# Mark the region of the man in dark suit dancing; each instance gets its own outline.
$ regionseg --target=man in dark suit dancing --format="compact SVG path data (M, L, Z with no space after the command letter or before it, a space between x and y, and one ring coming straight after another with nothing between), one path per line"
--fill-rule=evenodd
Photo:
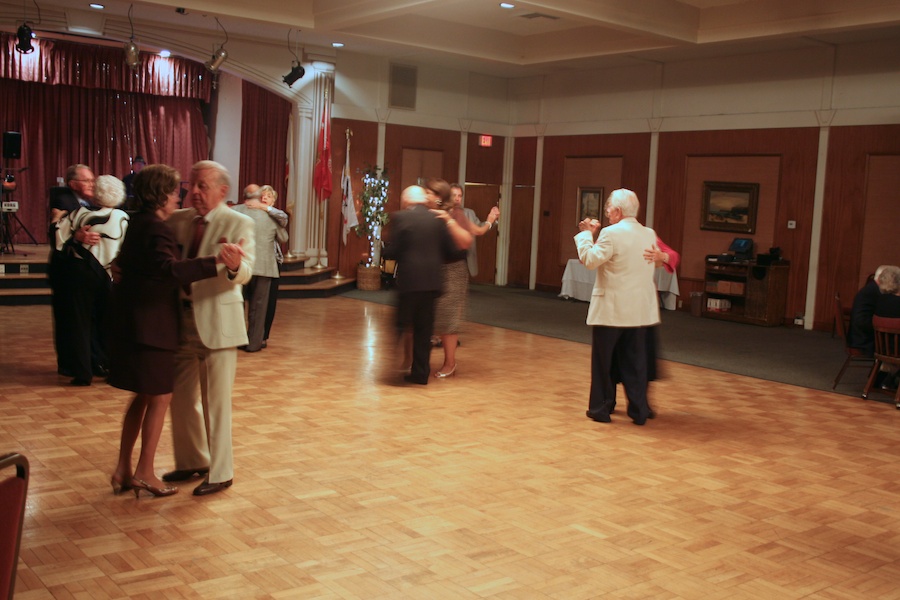
M428 208L425 190L419 186L410 186L403 191L401 197L401 211L392 214L386 235L387 242L383 253L384 257L398 262L396 285L399 293L397 316L397 326L402 336L411 326L412 330L411 371L403 378L409 382L424 385L428 383L430 372L431 337L434 325L434 304L442 290L443 280L442 265L447 260L465 258L466 252L472 241L471 235L443 211L433 211Z
M48 280L51 290L51 299L54 322L54 342L57 355L58 374L75 378L72 384L85 385L90 384L90 378L81 372L80 365L86 359L75 354L76 345L70 323L70 311L73 295L73 286L77 286L78 282L73 273L78 265L63 251L66 240L58 239L57 232L58 223L66 216L83 207L91 207L94 196L95 177L89 166L82 164L75 164L68 167L66 174L66 186L50 189L50 201L51 219L48 235L54 247L50 255L48 270ZM93 245L100 242L99 234L80 230L75 233L76 241Z

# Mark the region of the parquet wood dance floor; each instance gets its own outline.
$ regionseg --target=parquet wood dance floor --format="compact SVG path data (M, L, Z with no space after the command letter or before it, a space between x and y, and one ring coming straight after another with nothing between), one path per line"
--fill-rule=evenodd
M900 598L900 412L889 405L666 362L667 377L651 386L651 399L660 416L643 427L633 426L621 409L606 426L586 419L590 348L586 345L474 324L463 329L457 376L421 387L402 384L396 372L390 307L341 298L281 301L268 350L240 356L234 401L235 485L220 495L192 497L193 481L170 499L113 495L109 486L127 394L101 383L76 389L55 374L49 306L0 309L2 376L0 380L0 451L21 451L32 461L32 476L18 576L16 599L121 598L551 599ZM156 460L160 473L173 465L168 424Z

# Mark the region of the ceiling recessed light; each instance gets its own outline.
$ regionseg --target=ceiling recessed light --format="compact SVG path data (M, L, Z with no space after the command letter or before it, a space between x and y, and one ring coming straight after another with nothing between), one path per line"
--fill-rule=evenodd
M163 58L167 58L171 56L171 52L167 50L162 50L159 52L159 56Z
M498 5L502 8L507 9L511 9L515 8L515 4L506 2L502 2Z
M340 42L333 42L332 45L335 48L340 48L344 47L344 43Z
M102 10L106 7L102 4L98 3L90 3L89 6L95 9Z

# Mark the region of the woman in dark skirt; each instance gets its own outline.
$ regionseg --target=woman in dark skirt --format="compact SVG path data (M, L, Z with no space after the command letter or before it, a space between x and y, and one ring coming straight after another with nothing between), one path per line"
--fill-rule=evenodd
M154 473L154 459L174 385L174 355L179 340L180 288L198 280L216 276L221 255L181 260L182 252L165 220L178 208L180 176L177 170L165 165L151 165L142 169L132 181L138 212L132 216L126 237L115 263L117 275L112 291L110 318L110 371L108 382L115 387L135 392L124 417L118 463L111 481L114 493L133 488L136 496L144 489L157 497L175 494L178 489L164 485ZM140 456L133 473L131 467L132 453L139 433L142 439Z

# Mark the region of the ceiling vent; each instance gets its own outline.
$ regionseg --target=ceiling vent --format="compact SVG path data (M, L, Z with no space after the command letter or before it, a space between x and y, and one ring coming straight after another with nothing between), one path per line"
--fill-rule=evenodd
M416 106L417 80L417 67L405 65L391 64L390 69L389 106L392 108L415 110Z
M523 18L528 19L542 19L555 20L559 20L559 17L537 12L530 13L521 15L519 15Z

